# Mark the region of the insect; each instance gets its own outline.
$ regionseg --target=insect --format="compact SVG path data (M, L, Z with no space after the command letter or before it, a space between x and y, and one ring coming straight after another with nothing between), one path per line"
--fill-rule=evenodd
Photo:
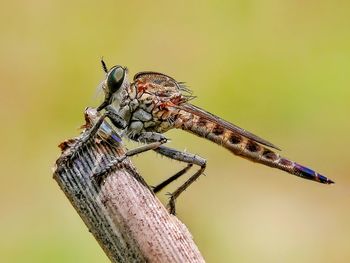
M155 194L188 171L194 164L200 168L183 184L170 195L169 208L171 213L175 215L175 199L205 171L207 161L200 156L170 148L164 145L168 140L163 134L173 128L184 130L213 142L227 149L234 154L249 160L285 171L296 176L326 184L335 183L326 177L306 167L285 158L277 153L278 147L267 141L198 107L189 102L194 98L189 89L182 83L165 74L154 72L140 72L135 75L132 83L128 82L127 69L121 66L115 66L108 70L106 65L102 59L103 68L106 73L106 77L102 84L105 95L104 101L96 110L103 113L99 119L80 142L81 146L92 137L98 130L105 118L109 118L113 125L122 131L121 135L146 144L129 152L129 156L151 149L164 156L186 163L187 166L171 177L153 188ZM113 160L109 166L95 175L105 173L121 160Z

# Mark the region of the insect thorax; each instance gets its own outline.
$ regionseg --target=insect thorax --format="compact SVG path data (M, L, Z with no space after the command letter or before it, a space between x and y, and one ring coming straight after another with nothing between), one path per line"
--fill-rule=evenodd
M149 93L145 91L137 92L135 84L131 84L126 91L119 105L119 114L127 121L128 125L126 133L131 136L139 134L141 132L147 131L163 133L172 128L172 118L174 114L173 112L169 112L169 110L161 107L161 102L155 94Z

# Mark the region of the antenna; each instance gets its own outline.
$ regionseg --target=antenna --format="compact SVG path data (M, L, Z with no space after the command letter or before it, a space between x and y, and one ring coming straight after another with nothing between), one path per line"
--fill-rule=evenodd
M108 69L106 64L103 59L103 55L101 58L101 61L102 67L105 73L108 73Z

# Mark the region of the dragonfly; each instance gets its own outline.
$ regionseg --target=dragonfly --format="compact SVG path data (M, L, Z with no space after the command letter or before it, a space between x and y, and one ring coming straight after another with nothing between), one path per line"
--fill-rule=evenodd
M137 73L131 83L128 79L128 68L117 65L108 69L102 58L101 62L106 75L102 83L102 87L105 96L101 105L97 107L97 111L101 113L100 117L86 135L79 143L77 150L92 137L97 133L106 118L121 132L121 137L125 137L138 142L144 143L141 147L128 151L124 156L132 156L148 150L152 150L167 157L188 164L183 169L154 187L153 191L157 193L190 170L195 165L199 167L184 183L171 193L168 206L171 214L175 214L175 201L187 188L203 174L207 163L205 159L192 153L177 150L166 146L168 140L164 133L171 129L181 129L222 146L234 154L254 162L282 170L295 176L325 184L333 184L333 181L309 168L286 158L279 154L280 149L272 143L213 114L190 103L195 98L183 82L178 82L173 78L162 73L148 71ZM95 172L95 177L103 174L117 166L121 159L117 158L104 167Z

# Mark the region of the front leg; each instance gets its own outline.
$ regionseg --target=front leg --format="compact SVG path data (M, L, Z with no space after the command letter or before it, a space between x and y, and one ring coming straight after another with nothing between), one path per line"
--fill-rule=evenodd
M107 106L105 111L95 122L91 128L87 130L84 134L75 144L71 149L71 151L69 157L70 160L74 159L88 141L95 136L99 129L105 119L106 118L111 119L110 120L115 127L119 129L124 129L127 125L125 120L120 116L118 114L113 107L109 106Z

